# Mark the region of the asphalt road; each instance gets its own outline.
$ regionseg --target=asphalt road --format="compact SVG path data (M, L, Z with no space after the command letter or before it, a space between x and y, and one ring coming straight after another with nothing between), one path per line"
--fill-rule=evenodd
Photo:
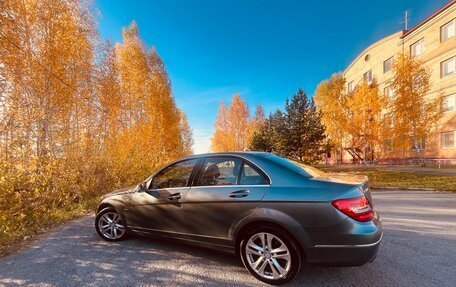
M117 243L109 243L100 239L93 228L93 216L87 216L74 221L51 232L34 242L31 247L16 254L0 259L0 286L32 285L37 286L205 286L257 286L262 284L249 274L235 257L211 251L168 242L142 238L135 238ZM374 262L360 267L340 268L329 268L305 265L297 278L289 286L456 286L456 193L446 193L402 191L379 191L374 193L375 206L382 216L385 230L384 239L377 258Z

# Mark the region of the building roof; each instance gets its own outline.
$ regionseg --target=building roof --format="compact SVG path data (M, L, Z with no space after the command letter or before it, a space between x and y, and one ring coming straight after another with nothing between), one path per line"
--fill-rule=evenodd
M349 70L350 70L353 65L370 50L381 44L386 41L393 39L391 38L396 38L399 42L399 38L401 38L400 34L404 32L401 31L399 31L384 37L382 39L378 40L370 45L357 55L354 60L351 61L351 62L343 72L344 74Z
M411 29L404 31L403 36L402 34L401 39L405 38L408 35L412 33L431 20L446 10L451 7L451 6L456 4L456 0L451 0L451 1L428 17L427 18L416 25Z
M440 14L456 4L456 0L452 0L428 17L416 25L412 28L408 30L401 30L387 36L373 43L366 48L361 52L356 57L347 67L343 72L344 74L368 51L381 43L390 39L393 37L399 37L399 39L403 39L408 35L412 33Z

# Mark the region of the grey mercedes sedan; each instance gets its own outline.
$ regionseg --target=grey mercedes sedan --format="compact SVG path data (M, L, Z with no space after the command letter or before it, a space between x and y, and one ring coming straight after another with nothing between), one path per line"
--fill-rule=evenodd
M375 259L382 237L382 229L379 216L373 209L373 204L366 177L340 174L329 174L308 166L282 158L271 153L251 152L232 152L196 155L177 160L162 168L139 185L119 190L104 196L98 207L95 225L98 234L106 241L118 241L133 233L172 239L239 255L248 271L259 280L271 284L283 284L293 279L299 271L304 260L309 263L337 266L351 266L362 265Z

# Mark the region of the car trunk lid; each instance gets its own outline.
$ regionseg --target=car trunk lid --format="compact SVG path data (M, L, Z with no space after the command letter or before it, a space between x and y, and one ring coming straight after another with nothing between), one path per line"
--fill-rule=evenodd
M341 183L356 186L368 199L372 207L373 205L372 197L371 195L369 185L369 180L367 176L358 174L344 173L320 172L319 174L313 172L312 177L319 180L327 181L337 183Z
M318 180L326 181L330 182L346 184L357 187L368 199L372 207L373 203L369 187L369 178L365 175L357 174L353 173L335 172L326 172L308 165L299 162L291 161L305 171L309 176Z

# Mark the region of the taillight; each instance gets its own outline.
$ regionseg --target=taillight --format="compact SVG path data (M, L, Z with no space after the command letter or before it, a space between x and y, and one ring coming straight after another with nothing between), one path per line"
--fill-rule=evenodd
M332 202L332 205L340 211L352 218L356 220L361 222L365 222L369 221L373 219L373 211L369 201L366 196L361 196L363 197L336 200Z

